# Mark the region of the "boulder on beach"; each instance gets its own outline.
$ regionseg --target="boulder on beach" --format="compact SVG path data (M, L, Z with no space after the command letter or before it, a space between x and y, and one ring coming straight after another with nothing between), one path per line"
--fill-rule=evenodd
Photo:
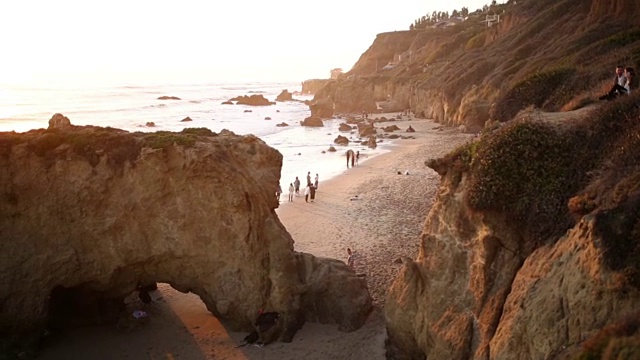
M174 96L161 96L156 99L160 100L182 100L178 97Z
M383 131L388 132L392 132L397 130L401 130L398 126L394 124L383 128Z
M351 126L344 123L341 123L338 130L341 131L345 132L349 132L353 129L352 128Z
M360 123L357 125L359 133L361 137L366 137L371 135L375 135L377 132L375 127L371 124Z
M283 122L276 125L278 127L285 127L290 126L285 122Z
M179 121L182 122L189 122L193 120L189 117L187 117Z
M370 136L367 142L367 146L372 149L375 149L377 146L377 140L375 136Z
M65 116L59 113L55 113L49 121L49 125L48 129L59 128L63 128L71 126L71 123L69 119Z
M324 125L322 119L318 117L311 116L304 119L301 123L302 126L315 127L323 127Z
M406 132L410 133L415 132L415 128L414 130L411 126L409 126L406 131Z
M238 96L231 99L228 101L235 101L237 105L261 106L266 106L275 104L275 102L271 102L262 95L260 94L255 94L250 96L245 95L243 96Z
M349 143L349 139L341 135L337 135L339 136L335 139L334 138L334 143L335 143L339 145L348 145Z
M289 90L285 89L276 97L276 101L284 102L285 101L291 101L293 100L292 93L291 93L287 91Z
M335 152L337 151L335 147L332 146L331 145L327 151L330 152Z

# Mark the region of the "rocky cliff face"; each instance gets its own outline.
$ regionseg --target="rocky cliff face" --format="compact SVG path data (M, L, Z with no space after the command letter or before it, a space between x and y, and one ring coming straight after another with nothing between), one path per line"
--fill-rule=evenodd
M404 267L389 292L385 310L390 341L407 357L415 359L552 359L576 356L566 349L575 349L605 326L636 316L640 302L640 274L637 260L640 255L640 194L637 185L640 163L634 154L639 148L636 99L632 98L582 115L590 120L553 118L550 123L524 122L506 126L459 150L448 158L428 163L443 176L437 201L428 215L420 241L420 251L417 259L404 259ZM598 358L606 344L605 343L586 358ZM576 153L563 150L553 153L561 142ZM544 144L538 140L554 138L560 141ZM574 220L566 222L569 209L574 213ZM580 154L590 148L595 151L582 158ZM561 158L568 158L571 165L561 164ZM535 130L546 129L534 136Z
M600 89L609 77L617 62L636 67L640 67L639 7L635 1L571 0L523 0L493 7L488 13L500 15L501 21L490 28L483 24L486 14L472 14L467 21L450 28L407 31L380 34L348 73L341 79L316 94L315 101L329 100L336 113L356 113L375 110L375 102L390 99L422 116L451 125L465 125L469 131L479 131L488 119L503 121L510 120L519 111L531 106L553 111L576 109L595 99L594 89Z
M228 132L216 134L204 129L188 129L180 133L130 133L115 129L71 126L64 117L55 116L48 130L35 130L24 134L0 133L0 238L0 334L33 333L68 315L98 321L105 318L106 303L116 306L141 283L166 282L181 291L198 294L210 311L235 329L249 329L259 309L278 311L285 317L279 331L281 340L290 340L304 320L338 323L341 330L351 331L360 327L371 308L371 301L365 283L341 262L294 253L292 240L274 212L278 204L274 192L280 177L281 155L254 136L238 136Z

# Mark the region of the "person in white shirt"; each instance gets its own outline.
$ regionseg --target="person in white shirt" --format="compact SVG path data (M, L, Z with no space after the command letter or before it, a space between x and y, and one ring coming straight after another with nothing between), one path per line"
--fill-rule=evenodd
M305 189L304 193L305 197L305 202L308 202L308 200L310 193L310 188L311 184L308 184Z
M289 186L288 200L289 202L293 202L294 193L295 189L294 185L291 182Z

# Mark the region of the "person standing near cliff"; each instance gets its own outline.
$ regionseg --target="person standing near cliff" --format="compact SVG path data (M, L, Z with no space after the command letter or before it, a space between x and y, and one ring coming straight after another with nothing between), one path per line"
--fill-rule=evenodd
M308 186L312 184L311 180L310 171L309 171L307 175L307 186Z
M355 161L356 165L359 165L359 158L360 154L359 151L357 151L355 157Z
M296 177L293 184L295 189L295 194L298 195L299 195L300 183L300 181L297 176Z
M316 190L318 189L319 177L320 176L316 173L315 177L314 186Z
M349 168L350 159L352 151L353 150L349 150L346 152L347 162L347 168Z
M279 183L276 191L276 197L279 203L280 199L280 198L282 191L280 184Z

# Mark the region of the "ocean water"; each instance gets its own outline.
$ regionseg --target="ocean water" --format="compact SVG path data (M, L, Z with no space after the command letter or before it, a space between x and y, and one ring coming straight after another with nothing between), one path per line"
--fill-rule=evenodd
M222 102L239 95L261 94L272 102L284 88L292 92L301 90L301 83L211 83L203 84L146 85L62 86L18 86L0 85L0 132L10 131L23 132L33 129L46 128L52 115L59 112L69 118L74 125L91 125L118 128L130 131L178 131L190 127L206 127L217 133L226 128L240 135L251 134L256 135L283 155L283 164L280 183L284 193L280 201L285 201L289 185L297 175L304 185L307 172L311 172L312 179L319 173L320 184L318 189L322 192L322 182L346 171L346 149L358 150L363 154L362 161L388 151L390 144L386 143L374 150L353 143L346 147L334 145L333 141L339 133L338 128L343 119L326 120L322 128L301 127L300 121L311 115L308 106L301 102L278 102L274 105L261 107L238 105L221 105ZM157 100L161 96L176 96L182 100ZM334 153L321 153L333 145L338 151ZM294 99L307 100L310 96L294 95ZM276 127L281 122L286 122L289 127ZM155 127L144 126L148 122L155 122ZM185 117L190 117L193 121L181 122ZM343 132L343 136L355 136Z

